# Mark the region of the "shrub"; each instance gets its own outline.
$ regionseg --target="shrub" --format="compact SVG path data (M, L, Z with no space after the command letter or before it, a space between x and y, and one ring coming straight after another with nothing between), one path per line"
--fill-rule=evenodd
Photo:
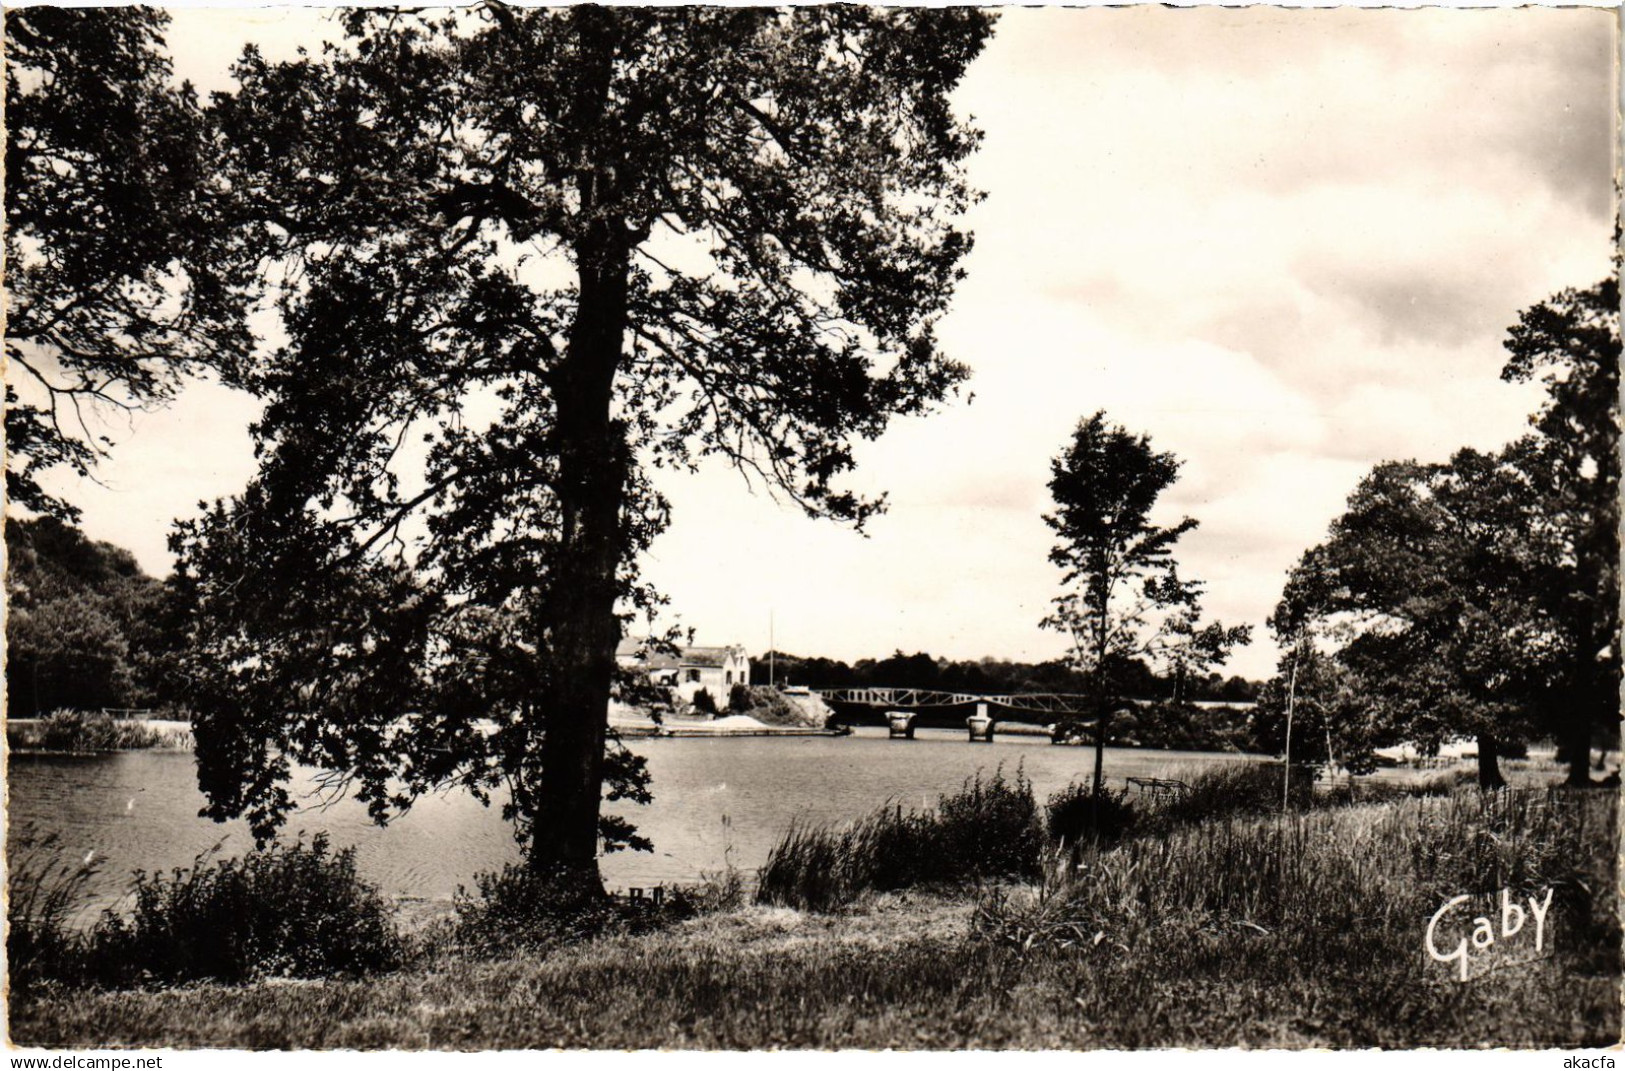
M482 954L505 953L520 949L542 951L613 932L641 933L704 912L734 907L743 900L744 878L731 866L716 874L704 874L698 885L672 887L661 905L648 898L634 901L618 900L558 874L535 870L523 863L509 863L501 871L476 874L473 894L460 887L455 898L456 919L452 927L451 942L462 949Z
M730 710L736 712L746 712L755 706L752 689L744 683L735 683L730 690L728 704Z
M1134 806L1128 802L1126 788L1117 792L1103 788L1098 797L1092 792L1092 786L1074 783L1049 798L1046 810L1046 826L1050 840L1056 844L1077 845L1087 840L1109 842L1119 840L1133 828L1136 816Z
M375 887L357 878L353 847L330 853L326 836L318 833L308 846L301 840L204 865L210 851L199 856L191 869L176 868L169 877L136 872L133 913L128 918L106 912L90 938L91 970L98 980L114 985L142 981L177 982L208 979L233 983L265 976L308 977L376 971L395 966L403 949L390 907Z
M782 695L778 689L766 686L747 686L736 685L731 699L731 708L738 712L746 712L767 725L780 726L798 726L807 724L807 719L803 712Z
M120 721L105 713L60 709L48 714L30 730L19 730L13 737L16 746L68 752L89 752L154 748L166 743L165 736L140 721Z
M1186 783L1188 789L1176 795L1163 798L1147 809L1145 817L1148 824L1161 829L1223 815L1260 815L1280 812L1283 801L1283 768L1279 763L1256 762L1234 762L1208 766L1178 778ZM1312 808L1316 800L1313 784L1314 774L1310 768L1294 765L1290 785L1291 804L1294 809Z
M1044 839L1030 785L1019 768L1014 782L1004 780L1001 769L985 782L979 773L956 794L942 797L935 811L905 813L899 805L888 805L843 829L794 826L772 851L758 876L757 901L823 911L847 905L866 892L893 890L924 885L957 885L994 878L1037 878Z
M1043 848L1043 833L1031 785L1018 765L1014 782L1004 780L1001 767L984 783L980 773L965 782L959 794L941 797L931 838L930 852L944 872L939 880L957 882L987 878L1036 878L1040 872L1039 858Z
M501 871L476 874L473 894L460 886L455 897L456 922L455 937L459 944L480 951L504 951L519 948L538 949L595 935L607 929L614 920L614 909L606 897L591 894L580 884L534 869L523 863L509 863Z
M715 716L718 712L714 698L707 689L702 688L696 691L692 699L693 706L698 712Z
M744 875L735 867L730 865L719 871L702 871L699 883L674 887L669 899L673 912L680 917L689 917L700 914L725 911L742 906L746 901L747 884Z

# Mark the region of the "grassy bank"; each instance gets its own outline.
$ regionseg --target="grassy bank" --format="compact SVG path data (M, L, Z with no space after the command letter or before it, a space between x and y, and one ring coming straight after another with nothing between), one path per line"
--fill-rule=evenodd
M811 850L845 875L827 910L713 900L709 911L519 948L473 947L450 928L422 939L401 968L360 978L90 992L46 986L13 998L11 1036L17 1044L280 1048L1014 1047L1301 1046L1571 1047L1610 1044L1620 1037L1618 908L1613 894L1617 793L1600 791L1457 792L1273 813L1151 821L1111 842L1095 838L1074 849L1039 835L1034 865L1011 857L999 874L958 823L996 819L1011 829L1036 830L1046 817L1017 780L973 783L932 814L873 818L823 840L804 829L781 845L781 862ZM1452 896L1504 888L1553 891L1549 957L1493 971L1464 984L1423 952L1428 918ZM961 847L879 869L860 860L879 842L890 855L903 828ZM808 900L817 866L784 869L764 897ZM982 868L967 877L944 859Z
M850 913L833 916L754 906L640 936L600 939L544 956L522 953L496 960L456 960L367 980L231 986L35 998L13 1009L12 1039L19 1044L271 1048L835 1048L1335 1046L1562 1047L1609 1044L1618 1038L1617 986L1609 973L1577 974L1560 960L1462 985L1426 982L1409 956L1353 971L1300 961L1301 944L1242 929L1191 934L1115 959L1060 953L1027 954L993 942L969 940L973 906L962 898L889 893ZM1331 941L1345 953L1390 951L1344 934Z

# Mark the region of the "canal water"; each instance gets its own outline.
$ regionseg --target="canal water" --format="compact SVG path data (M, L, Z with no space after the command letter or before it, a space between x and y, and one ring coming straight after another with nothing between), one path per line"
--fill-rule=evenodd
M648 806L612 804L654 842L654 853L622 851L603 857L602 870L611 888L690 882L730 864L752 873L792 823L847 823L885 804L926 807L974 776L1023 771L1040 802L1069 783L1090 778L1093 753L1088 747L1053 747L1044 738L1006 737L991 743L968 744L964 731L920 729L914 741L888 740L884 729L860 728L850 737L657 738L629 742L648 759L655 802ZM91 886L96 907L113 905L128 893L131 871L185 867L218 844L221 855L235 855L253 847L244 822L217 824L197 815L202 805L190 753L148 751L77 757L11 754L8 774L10 851L55 833L53 850L72 863L92 854L103 862ZM487 809L461 791L427 797L383 829L372 824L361 805L347 798L323 807L307 779L308 800L286 825L287 834L326 832L335 847L354 845L361 875L395 897L449 900L460 885L473 886L473 876L519 858L510 828L500 817L500 796ZM1171 776L1214 762L1249 761L1242 756L1108 748L1104 764L1108 780L1118 787L1130 776Z

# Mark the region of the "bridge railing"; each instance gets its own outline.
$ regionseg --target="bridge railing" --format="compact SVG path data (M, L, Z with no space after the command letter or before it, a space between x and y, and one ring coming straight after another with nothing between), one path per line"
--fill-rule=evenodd
M855 688L811 689L814 693L829 701L889 708L920 708L949 707L982 704L1018 713L1054 715L1092 716L1096 710L1094 697L1073 693L975 694L916 688L871 686ZM1204 708L1246 709L1250 703L1202 701L1192 704ZM1151 701L1130 699L1128 705L1141 706Z

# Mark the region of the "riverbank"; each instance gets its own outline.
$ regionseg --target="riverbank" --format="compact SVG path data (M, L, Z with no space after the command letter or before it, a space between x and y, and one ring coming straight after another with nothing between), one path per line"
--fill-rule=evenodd
M846 731L807 725L787 724L769 724L747 714L733 714L716 717L667 715L657 722L647 714L634 708L616 705L612 707L609 719L610 727L623 739L667 737L696 737L825 736L846 735Z
M1171 935L1166 945L1119 953L1030 954L970 937L977 904L965 897L902 893L874 897L853 911L831 916L756 905L695 919L654 934L603 938L547 955L521 954L488 961L450 960L367 980L202 985L161 992L67 994L13 1004L12 1042L30 1046L322 1049L982 1048L1301 1047L1579 1047L1612 1044L1618 1037L1617 980L1606 971L1578 975L1561 960L1548 960L1463 985L1421 978L1414 955L1372 960L1358 968L1317 968L1318 956L1301 962L1293 942L1237 926ZM1334 948L1378 952L1356 933L1328 933Z
M1619 1039L1617 904L1613 897L1617 792L1466 792L1270 815L1215 816L1088 850L1075 862L1050 850L1040 878L867 891L831 910L737 904L633 932L623 926L536 952L475 954L425 934L403 969L358 979L285 980L116 992L50 989L12 996L12 1042L32 1046L421 1049L568 1048L754 1048L1587 1047ZM1474 949L1469 982L1427 953L1428 919L1458 895L1489 895L1502 886L1546 903L1537 955L1532 921L1498 958ZM1446 952L1472 925L1452 914L1435 937Z
M6 742L10 751L43 754L83 754L105 752L154 750L165 751L192 751L196 745L190 723L182 720L117 718L98 712L57 711L40 718L6 718Z

